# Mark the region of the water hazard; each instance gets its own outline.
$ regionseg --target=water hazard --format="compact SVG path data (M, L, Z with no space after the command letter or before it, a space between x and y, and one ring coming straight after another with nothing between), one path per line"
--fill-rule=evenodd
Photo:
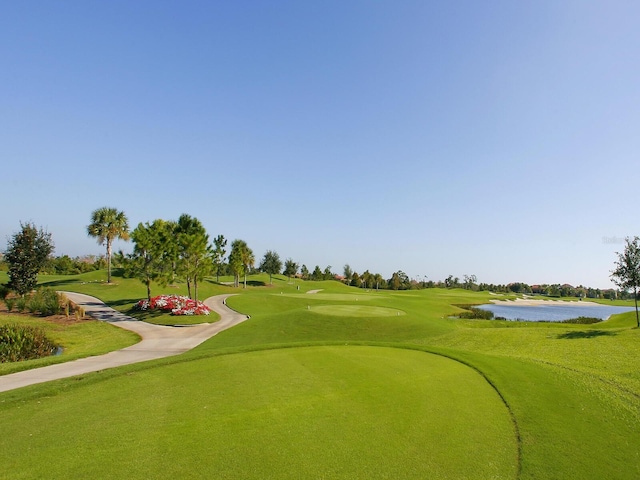
M549 302L549 305L501 305L491 304L478 306L478 308L493 312L494 317L500 317L510 320L541 321L545 321L558 322L579 317L589 317L598 318L605 320L614 314L629 312L635 309L632 307L627 307L603 305L582 305L578 302Z

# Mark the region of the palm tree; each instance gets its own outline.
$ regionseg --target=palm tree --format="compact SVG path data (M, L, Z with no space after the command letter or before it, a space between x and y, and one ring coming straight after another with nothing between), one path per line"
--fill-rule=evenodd
M252 250L245 243L244 247L241 252L241 256L244 269L244 287L246 290L247 276L247 271L255 265L255 258Z
M108 275L107 283L111 283L111 267L112 243L114 239L129 240L129 231L128 220L124 212L108 207L103 207L92 212L91 219L91 223L87 228L88 235L97 239L98 245L106 244L106 251Z

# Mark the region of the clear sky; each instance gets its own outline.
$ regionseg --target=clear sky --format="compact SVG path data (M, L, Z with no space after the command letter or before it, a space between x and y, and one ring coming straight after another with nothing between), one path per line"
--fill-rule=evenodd
M610 288L609 273L625 236L640 235L637 204L640 157L640 2L571 0L475 1L128 1L24 1L3 1L0 8L0 200L2 204L0 250L22 222L32 222L52 233L58 255L100 254L104 249L85 234L92 210L106 205L126 211L132 227L159 218L176 220L184 212L200 219L210 235L245 239L259 260L268 248L307 266L342 272L345 262L360 273L366 269L386 276L401 269L414 278L476 275L480 282L568 283Z

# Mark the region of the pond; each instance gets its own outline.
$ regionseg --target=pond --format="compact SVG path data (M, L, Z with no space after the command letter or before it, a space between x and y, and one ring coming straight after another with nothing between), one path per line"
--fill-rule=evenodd
M583 304L580 302L548 302L548 304L532 305L521 305L515 304L511 305L497 304L482 305L477 308L493 312L495 317L500 317L510 320L541 321L545 321L558 322L579 317L590 317L599 318L605 320L614 314L629 312L635 309L632 307L626 307L592 304Z

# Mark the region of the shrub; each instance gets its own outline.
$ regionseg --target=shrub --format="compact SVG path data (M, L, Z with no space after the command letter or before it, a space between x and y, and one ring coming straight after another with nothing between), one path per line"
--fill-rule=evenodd
M15 304L17 309L20 313L24 312L27 304L27 298L23 296L17 298Z
M48 316L60 314L62 311L62 306L63 300L60 294L59 294L54 290L48 288L38 289L34 295L32 295L29 301L29 310L33 313L39 313L44 316Z
M594 317L587 317L581 316L576 318L564 320L560 323L577 324L592 324L602 322L602 319Z
M51 355L56 352L58 347L47 337L41 329L28 326L12 325L0 325L0 363L20 361L38 358Z
M12 297L6 297L4 300L4 302L9 312L12 310L15 305L16 301L16 298Z
M461 312L458 316L463 319L482 319L489 320L494 318L493 312L486 310L481 309L474 306L468 305L455 305L461 308L465 309L465 311Z

